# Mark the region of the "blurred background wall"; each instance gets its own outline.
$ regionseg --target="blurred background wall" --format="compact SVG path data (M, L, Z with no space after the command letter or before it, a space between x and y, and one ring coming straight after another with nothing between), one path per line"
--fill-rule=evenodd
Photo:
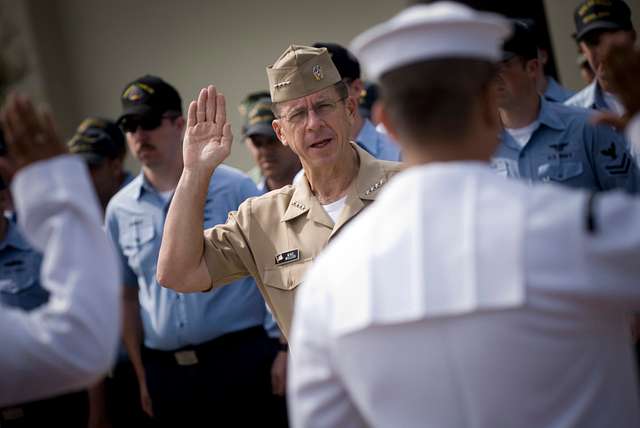
M202 86L213 82L227 96L228 110L236 137L240 135L240 118L236 107L247 92L267 88L265 66L273 62L290 43L309 44L315 41L331 41L347 45L356 34L402 10L409 2L405 0L327 0L312 2L285 0L273 2L230 0L146 0L0 0L0 25L19 34L9 46L15 53L16 62L28 64L28 72L18 87L52 108L60 126L61 134L68 139L81 119L90 114L114 119L119 113L119 94L128 82L146 73L159 75L176 87L182 95L185 110ZM576 47L570 36L573 31L573 10L580 0L537 0L544 9L559 76L564 84L574 90L582 87L576 64ZM249 156L237 138L228 164L247 170L251 167ZM634 23L639 27L640 0L628 0L634 15ZM136 170L136 165L130 161L129 168Z

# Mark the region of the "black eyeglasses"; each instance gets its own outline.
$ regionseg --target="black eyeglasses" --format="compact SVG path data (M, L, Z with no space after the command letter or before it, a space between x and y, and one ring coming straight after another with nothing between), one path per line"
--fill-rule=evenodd
M166 114L162 115L132 116L124 117L120 123L121 130L126 133L133 133L137 131L138 127L145 131L150 131L158 128L162 124L162 120L166 118L174 119L180 116L176 114Z

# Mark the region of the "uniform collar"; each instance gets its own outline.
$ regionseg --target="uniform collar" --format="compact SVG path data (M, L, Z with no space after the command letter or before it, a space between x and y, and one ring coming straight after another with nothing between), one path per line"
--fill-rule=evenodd
M561 85L551 76L547 76L547 88L544 94L544 98L549 101L561 103L565 101L574 94L568 90Z
M379 135L372 122L368 119L364 119L363 125L361 129L356 138L356 142L369 153L375 156L375 154L379 152L379 143L378 139Z
M600 87L596 78L594 81L582 90L584 102L585 101L584 105L588 108L594 109L602 111L609 111L609 108L606 102L605 102L601 87Z
M540 107L538 116L536 120L542 125L557 130L564 130L567 126L557 118L553 111L553 103L545 100L544 97L539 97L540 101ZM500 135L500 139L504 144L519 151L523 149L507 131L503 128ZM525 146L526 147L532 139L530 139Z
M5 217L7 221L7 232L5 237L0 243L0 250L4 250L5 248L10 247L16 248L22 250L28 250L30 246L20 233L18 227L16 223L10 219Z
M356 151L360 161L358 174L347 190L347 197L344 210L339 220L335 225L310 189L306 175L295 185L295 189L287 209L282 217L282 221L288 221L307 213L307 217L328 227L336 229L347 220L359 212L364 206L363 200L374 200L385 181L385 173L380 163L366 151L353 142L350 143Z
M541 124L553 129L558 130L564 130L567 126L560 120L559 120L557 115L552 111L552 107L550 102L544 99L544 97L540 97L540 109L538 119Z
M151 193L157 195L159 193L148 180L144 174L142 170L141 170L137 177L133 179L131 185L135 186L134 193L135 198L139 201L145 193Z

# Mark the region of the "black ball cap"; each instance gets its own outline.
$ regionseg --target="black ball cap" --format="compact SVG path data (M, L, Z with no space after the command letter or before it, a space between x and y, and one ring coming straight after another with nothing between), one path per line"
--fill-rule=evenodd
M318 48L326 48L342 79L359 79L361 74L360 66L358 61L352 53L339 44L331 43L318 42L313 44L313 47Z
M575 37L579 43L589 33L595 30L633 30L630 8L623 0L585 0L575 9L574 16L576 30Z
M536 35L531 25L524 21L520 20L512 20L513 30L512 36L504 42L502 49L503 55L502 59L505 61L517 56L519 56L527 60L537 58L538 54Z
M176 111L182 114L182 102L180 96L175 88L157 76L146 75L135 80L127 85L121 95L121 102L123 111L117 122L120 123L127 116L135 115L140 116L159 116L163 114L167 111Z
M126 154L126 145L124 135L118 126L113 122L106 119L90 117L82 121L73 137L67 143L70 152L81 156L90 164L99 164L106 159L112 159L122 157Z

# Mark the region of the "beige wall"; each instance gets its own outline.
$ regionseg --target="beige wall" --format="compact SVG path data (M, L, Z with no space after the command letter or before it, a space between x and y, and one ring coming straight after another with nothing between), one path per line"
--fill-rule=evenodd
M318 2L287 0L271 2L228 0L207 1L199 0L112 0L0 0L0 7L7 20L19 29L32 70L22 86L37 99L47 102L55 113L65 137L69 137L76 125L87 114L114 118L119 112L119 94L127 82L145 73L154 73L173 83L182 94L185 108L201 87L209 83L215 84L226 94L235 136L239 136L240 120L236 107L246 93L268 87L264 69L291 43L310 43L314 41L334 41L346 44L361 31L401 10L408 0L325 0ZM577 48L570 36L574 30L573 11L580 0L545 0L549 25L560 76L564 84L573 89L582 87L575 61ZM243 169L251 168L251 161L238 137L228 163ZM631 6L636 27L640 29L640 0L627 0Z
M236 106L247 92L267 88L265 69L291 43L306 44L316 41L334 41L345 44L361 31L401 10L405 3L401 0L354 1L326 0L319 2L305 2L292 0L269 2L226 0L209 1L189 0L155 0L151 1L117 0L31 0L26 2L45 81L44 97L49 100L67 136L84 115L117 116L119 109L119 95L126 83L145 73L157 74L176 86L183 97L185 112L189 102L203 85L212 83L216 85L226 94L235 136L239 136L240 120ZM252 165L238 137L228 163L247 170Z
M575 26L573 18L573 13L577 5L581 3L581 0L545 0L545 7L547 15L547 19L551 34L550 34L554 49L559 75L563 84L572 89L576 90L581 88L585 85L580 78L578 68L576 64L577 54L576 44L571 36L575 30ZM640 29L640 0L625 0L630 7L632 12L632 18L636 29Z

